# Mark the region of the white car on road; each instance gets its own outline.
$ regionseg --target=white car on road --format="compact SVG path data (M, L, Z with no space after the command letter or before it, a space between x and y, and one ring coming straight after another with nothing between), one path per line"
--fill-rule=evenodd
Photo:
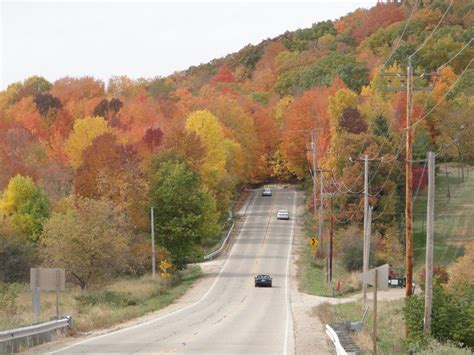
M277 214L277 219L289 220L290 219L289 212L288 210L279 210Z

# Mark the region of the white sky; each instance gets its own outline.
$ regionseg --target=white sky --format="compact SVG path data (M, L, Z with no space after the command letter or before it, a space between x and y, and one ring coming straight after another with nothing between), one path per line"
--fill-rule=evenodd
M138 2L126 1L59 1L51 2L35 1L25 2L0 0L0 91L10 84L33 75L40 75L51 81L66 76L78 77L88 75L107 81L112 75L126 75L132 78L164 76L236 51L248 44L257 44L264 39L274 37L285 32L307 27L319 21L338 18L360 7L368 8L376 4L377 0L333 0L296 2L240 1L187 2L179 1L171 2L149 1Z

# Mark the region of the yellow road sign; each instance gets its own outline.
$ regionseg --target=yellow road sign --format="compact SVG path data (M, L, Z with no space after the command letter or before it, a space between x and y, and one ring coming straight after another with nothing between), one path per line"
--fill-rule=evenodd
M313 239L312 237L309 241L309 245L310 244L312 248L317 248L318 244L318 240L317 239L313 237Z

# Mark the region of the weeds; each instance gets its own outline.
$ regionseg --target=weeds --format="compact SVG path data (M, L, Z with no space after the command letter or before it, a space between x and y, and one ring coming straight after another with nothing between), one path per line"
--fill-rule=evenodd
M95 329L105 328L165 307L184 294L187 290L201 275L199 267L193 267L178 273L175 277L159 278L154 279L149 276L133 279L120 279L100 289L94 289L82 291L77 287L68 289L60 295L60 315L73 315L73 332L88 332ZM31 309L31 293L27 285L15 285L15 286L0 284L0 329L12 328L33 323ZM55 297L54 293L41 292L41 321L46 321L55 315Z

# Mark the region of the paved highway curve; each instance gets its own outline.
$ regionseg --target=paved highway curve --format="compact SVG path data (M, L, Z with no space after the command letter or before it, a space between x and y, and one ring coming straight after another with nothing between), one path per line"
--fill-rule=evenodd
M261 197L259 190L253 193L236 239L222 267L208 291L196 302L169 313L139 324L113 332L87 339L77 341L50 352L56 354L92 353L97 354L125 353L129 354L142 353L165 354L171 353L212 354L294 354L293 316L291 312L289 282L289 272L295 223L296 193L291 187L287 189L274 189L272 197ZM273 288L254 288L253 276L259 273L270 274L273 278ZM291 221L276 220L277 209L289 209Z

